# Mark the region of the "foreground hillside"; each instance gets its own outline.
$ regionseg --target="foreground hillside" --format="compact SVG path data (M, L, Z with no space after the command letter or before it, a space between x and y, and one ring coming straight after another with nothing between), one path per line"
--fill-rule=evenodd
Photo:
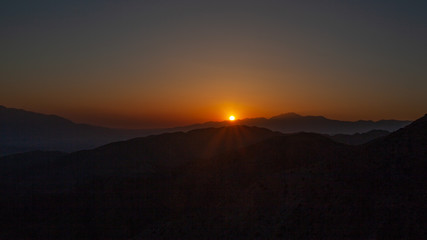
M212 128L158 135L109 144L95 149L67 154L55 152L36 152L0 158L0 176L3 180L0 186L1 239L207 239L257 239L261 238L304 239L425 239L427 189L425 177L427 153L427 115L410 125L376 141L360 146L351 146L335 142L325 136L309 133L283 134L260 128L240 126Z

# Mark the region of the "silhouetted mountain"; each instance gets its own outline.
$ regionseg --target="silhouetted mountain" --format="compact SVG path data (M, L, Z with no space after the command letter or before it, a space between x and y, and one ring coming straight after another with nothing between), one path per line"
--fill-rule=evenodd
M275 116L269 119L292 119L304 117L300 115L293 112L289 112L289 113L282 114Z
M283 134L256 127L233 126L195 130L186 133L180 132L151 136L113 143L94 149L67 154L47 152L36 152L0 158L0 178L8 180L1 182L0 214L2 226L0 239L173 239L177 238L194 239L252 239L256 238L313 239L425 239L427 187L425 178L427 153L427 116L391 134L360 146L352 146L335 142L327 136L311 133Z
M139 136L146 135L152 131L146 130L125 130L104 128L83 124L76 124L66 119L53 115L42 114L0 106L0 155L37 150L42 150L65 151L69 152L96 147L110 142L128 139Z
M264 129L235 126L227 128L194 130L187 133L180 132L134 139L124 142L113 143L96 149L78 152L52 159L48 156L44 159L37 159L41 154L50 154L41 152L15 155L0 158L0 162L5 162L8 167L0 169L0 176L7 176L8 181L3 182L1 194L9 197L3 198L5 205L30 204L37 207L29 211L22 209L22 211L4 209L2 216L12 219L20 218L35 229L25 229L32 233L51 238L62 238L66 237L63 231L56 232L61 235L51 235L50 228L43 223L37 223L39 218L48 218L51 223L60 226L66 225L71 228L70 221L75 228L69 237L74 238L82 234L106 234L102 238L120 238L131 233L123 232L124 222L118 222L118 231L111 225L115 214L127 216L141 213L132 224L139 226L140 222L152 221L169 216L170 212L165 215L160 213L168 208L164 198L168 192L168 185L173 184L177 174L182 175L187 167L197 161L204 161L228 151L249 145L280 134ZM14 171L10 177L10 169L19 169L26 162L37 162L30 173L25 167L21 172ZM100 224L111 227L111 231L101 230L106 233L99 232ZM136 188L127 193L123 188L128 185ZM81 214L91 215L88 219L82 220ZM117 199L118 195L122 195L126 204ZM118 203L117 210L106 210ZM11 232L15 238L24 233ZM90 207L84 211L80 211L79 206ZM11 160L16 160L16 165L11 164ZM109 189L110 193L106 192L104 187ZM134 202L126 202L132 200L135 196ZM101 215L106 214L105 220ZM30 157L26 161L25 156ZM45 201L50 204L44 205Z
M376 122L370 121L363 121L351 122L332 120L319 116L301 116L295 113L289 113L280 115L269 119L263 118L255 118L239 120L235 122L224 121L222 122L209 122L174 128L156 129L129 130L105 128L83 124L77 124L63 118L53 115L42 114L16 109L8 108L0 106L0 156L15 153L38 150L49 151L59 151L70 152L80 150L93 148L107 143L145 136L152 134L158 134L167 132L186 131L203 128L236 125L258 126L285 133L306 132L313 132L330 134L343 133L353 134L357 132L366 132L375 129L394 131L408 124L408 121L384 120Z
M382 137L384 137L390 134L390 132L383 130L374 130L364 133L358 133L350 135L351 134L338 134L330 136L329 137L335 141L351 145L358 145L367 143L375 139Z
M267 128L274 131L279 131L283 133L310 132L328 134L351 134L362 133L374 130L382 130L391 132L408 125L410 121L389 120L371 121L366 121L362 120L353 122L328 119L322 116L302 116L295 113L287 113L272 117L271 119L263 118L252 118L237 120L232 123L228 121L220 122L210 122L182 127L173 129L184 131L197 128L229 126L230 124L253 126Z
M334 120L328 119L322 116L303 116L293 113L287 113L289 114L284 114L268 119L249 120L241 120L239 123L247 125L254 125L285 133L302 132L300 131L330 134L351 134L367 132L375 129L379 130L394 131L409 124L409 121L386 120L376 121L354 121L356 122ZM246 121L250 122L246 123Z

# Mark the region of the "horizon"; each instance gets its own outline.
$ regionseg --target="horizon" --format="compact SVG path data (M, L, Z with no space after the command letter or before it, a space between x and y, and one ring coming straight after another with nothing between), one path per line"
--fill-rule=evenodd
M199 122L191 122L186 124L178 125L165 126L155 127L148 127L144 128L120 126L110 125L104 125L95 123L87 122L79 122L61 115L50 113L37 112L31 111L27 109L8 107L0 104L0 107L4 107L4 108L17 110L35 113L40 114L60 117L70 121L76 124L82 124L108 128L136 130L139 129L143 130L144 129L148 130L151 129L160 129L177 128L206 123L216 122L220 123L227 122L234 125L243 125L238 122L253 119L270 119L284 115L290 114L294 114L300 117L323 117L330 120L346 121L350 122L365 121L371 121L375 122L382 121L394 120L399 121L407 121L412 122L422 117L427 114L427 113L423 114L418 117L414 119L399 119L395 118L383 119L365 119L347 120L331 118L327 116L323 115L307 115L294 112L289 112L277 114L267 117L263 116L251 117L240 118L239 116L235 116L235 120L230 120L228 115L226 118L217 120L211 120Z
M333 1L322 2L310 0L296 2L280 1L178 1L111 2L101 1L48 1L36 2L26 0L22 2L6 1L1 9L3 36L0 40L0 77L0 104L30 111L61 116L74 122L121 128L165 128L211 121L223 121L233 114L238 119L276 116L282 113L291 112L346 121L391 119L414 120L425 114L427 107L427 73L425 69L427 62L427 25L427 2L407 1L389 1L385 3L379 0L351 2Z

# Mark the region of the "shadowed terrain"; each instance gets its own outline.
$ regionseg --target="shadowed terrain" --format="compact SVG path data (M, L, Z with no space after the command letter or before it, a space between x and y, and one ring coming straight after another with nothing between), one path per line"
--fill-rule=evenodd
M378 138L384 137L390 134L390 132L389 131L381 130L371 130L371 131L363 133L356 133L351 135L349 134L339 134L331 135L330 138L335 141L351 145L358 145L370 142L371 141Z
M257 239L261 238L306 239L425 239L427 187L425 177L427 153L427 115L404 128L364 145L354 146L338 143L323 135L310 133L284 134L257 127L235 126L202 129L156 135L108 144L95 149L66 154L58 152L33 152L0 158L1 187L0 192L1 239L173 239L178 237L186 239Z

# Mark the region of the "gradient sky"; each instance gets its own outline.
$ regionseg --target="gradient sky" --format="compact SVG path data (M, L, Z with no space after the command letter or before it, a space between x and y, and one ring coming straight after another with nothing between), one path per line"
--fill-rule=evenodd
M374 120L391 118L413 120L427 113L427 1L303 1L218 1L164 1L160 0L134 1L99 1L81 0L25 1L2 1L0 8L0 105L47 113L57 114L79 122L121 127L166 127L213 120L223 120L233 113L239 118L268 117L290 111L308 115L323 115L331 118L347 120L370 119Z

